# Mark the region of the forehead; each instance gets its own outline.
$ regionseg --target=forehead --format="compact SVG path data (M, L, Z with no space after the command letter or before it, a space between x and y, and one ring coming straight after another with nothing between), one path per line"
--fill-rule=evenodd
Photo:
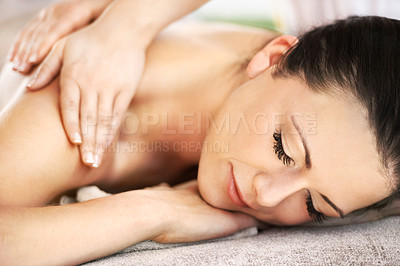
M389 196L388 181L380 172L380 161L378 153L375 147L375 138L369 127L365 112L361 105L355 102L350 96L342 95L340 97L323 93L316 93L307 88L304 83L286 79L281 85L287 87L292 87L292 92L281 93L282 100L291 102L287 107L287 113L298 114L295 117L306 140L312 163L312 168L309 174L309 183L311 188L325 195L347 213L370 205L384 198Z

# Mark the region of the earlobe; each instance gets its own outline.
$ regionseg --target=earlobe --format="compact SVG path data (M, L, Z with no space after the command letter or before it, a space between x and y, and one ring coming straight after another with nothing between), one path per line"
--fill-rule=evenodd
M284 35L279 37L278 37L273 40L267 44L264 48L255 55L248 65L246 70L247 76L251 79L255 78L258 75L272 66L276 64L280 57L290 48L298 43L297 37L290 35Z

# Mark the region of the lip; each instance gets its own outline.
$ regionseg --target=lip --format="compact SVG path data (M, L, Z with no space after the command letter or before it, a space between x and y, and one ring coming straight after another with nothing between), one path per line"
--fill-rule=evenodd
M246 204L240 191L238 188L234 175L233 170L233 166L230 161L229 163L229 167L227 185L227 190L229 197L234 204L241 208L245 207L249 208L249 206L250 205Z

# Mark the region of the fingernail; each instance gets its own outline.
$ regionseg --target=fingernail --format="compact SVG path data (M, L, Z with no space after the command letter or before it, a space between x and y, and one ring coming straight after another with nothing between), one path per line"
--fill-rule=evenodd
M75 132L73 135L73 143L77 144L81 144L82 142L82 141L81 137L79 133Z
M37 72L30 80L27 85L27 89L28 88L34 87L32 86L36 83L37 75L38 77Z
M96 154L94 158L94 162L92 166L95 168L98 168L100 165L100 155Z
M86 162L89 164L93 164L95 163L94 159L93 154L94 153L91 152L87 153L86 160Z
M32 63L36 62L37 58L37 56L35 55L31 55L28 60L28 61Z
M35 79L33 79L30 81L29 82L27 85L28 88L30 88L34 85L35 81Z
M22 62L18 68L18 71L22 71L21 72L25 71L26 67L26 63L24 62Z
M18 60L14 61L13 68L13 70L18 70L19 68L20 62L21 61Z

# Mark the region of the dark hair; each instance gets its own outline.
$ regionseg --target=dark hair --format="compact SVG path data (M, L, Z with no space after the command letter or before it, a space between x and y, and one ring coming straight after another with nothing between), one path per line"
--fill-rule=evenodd
M376 140L375 144L380 157L382 173L391 181L394 191L393 195L363 210L382 208L392 201L398 195L400 180L400 21L383 17L371 16L360 17L354 16L342 20L338 20L331 24L315 28L301 36L298 43L286 52L277 65L273 72L273 78L298 77L305 81L309 88L316 92L336 92L331 89L336 88L341 92L351 96L366 109L368 122Z

